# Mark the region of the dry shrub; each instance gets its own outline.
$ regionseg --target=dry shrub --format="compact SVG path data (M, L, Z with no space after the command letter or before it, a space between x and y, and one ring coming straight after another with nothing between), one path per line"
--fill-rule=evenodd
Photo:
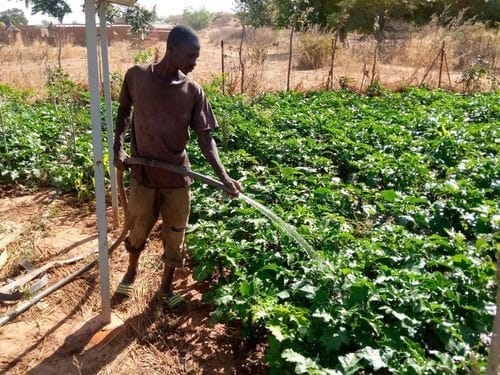
M267 60L269 51L271 47L278 44L278 38L276 33L272 29L268 28L259 28L257 29L253 28L246 31L246 45L248 46L250 57L251 63L258 66L258 68L263 69L264 65Z
M244 89L246 94L250 96L255 96L263 92L264 92L263 79L264 74L264 70L263 65L253 64L249 66L246 72L245 85Z
M241 38L242 27L223 27L209 31L209 39L210 43L217 44L222 40L226 43L234 44L238 43Z
M461 24L457 23L452 23L449 27L439 26L435 20L427 25L412 32L410 37L400 49L400 53L395 55L391 62L403 65L418 66L425 64L429 65L439 52L444 40L447 60L450 69L463 69L475 63L478 56L493 62L500 52L500 32L496 29L486 28L483 24L470 22Z
M278 41L278 33L270 28L247 28L245 35L245 44L252 46L265 46L270 47Z
M244 62L246 66L246 74L244 90L247 95L254 96L264 92L265 88L263 83L264 73L267 68L266 64L269 54L269 50L278 43L278 34L269 28L249 28L246 32L246 54Z
M331 51L331 42L332 36L313 31L308 33L303 33L300 37L298 45L297 68L306 70L311 69L317 69L325 66L330 55Z
M255 28L249 27L245 29L245 37L243 45L242 57L244 70L244 77L243 88L241 88L241 83L242 71L239 56L239 50L242 28L236 28L237 32L237 37L231 43L231 39L224 39L226 45L225 54L224 53L227 77L227 93L232 94L239 93L242 89L245 94L252 96L264 91L263 75L267 67L267 62L269 55L269 50L274 46L278 45L278 33L269 28Z
M451 42L450 48L452 52L453 59L453 68L461 69L474 64L479 56L484 59L491 62L500 54L500 33L498 29L487 29L481 24L467 24L451 30Z
M61 58L64 59L79 59L86 58L86 47L70 44L64 44L61 49ZM58 53L57 52L58 46L53 49L56 54ZM57 54L56 56L57 59Z
M25 45L21 43L10 44L1 46L1 56L0 58L2 62L12 62L35 61L41 62L46 61L54 57L57 58L57 50L43 42L36 42L30 45Z
M239 21L233 14L220 12L216 13L213 19L212 23L211 28L218 29L225 27L236 26L237 26L241 23Z

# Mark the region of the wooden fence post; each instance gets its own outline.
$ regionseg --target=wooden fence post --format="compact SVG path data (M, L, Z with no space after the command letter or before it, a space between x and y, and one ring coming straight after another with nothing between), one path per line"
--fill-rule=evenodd
M442 44L440 56L440 64L439 73L438 84L438 88L441 88L441 84L443 67L444 62L445 50L445 42L443 39Z
M240 90L243 95L244 91L244 86L245 72L245 68L243 60L242 52L244 39L245 35L245 25L246 24L242 23L242 32L239 49L239 59L241 74L241 83Z
M221 40L221 62L222 80L222 94L225 95L225 71L224 52L224 42L225 41Z
M330 68L328 76L327 87L331 91L333 87L333 73L334 61L336 50L337 42L339 34L339 32L337 28L335 35L335 36L332 40L332 46L331 55Z
M447 57L445 53L444 54L444 60L445 66L447 73L448 80L449 82L449 87L451 91L452 89L452 83L451 79L450 72L447 60Z
M434 66L437 60L441 55L442 53L442 49L441 49L433 60L429 67L425 73L423 78L422 79L420 83L420 87L424 83L428 75Z
M380 43L378 39L377 39L375 47L374 55L373 60L371 75L370 85L372 85L374 84L376 68L378 51Z
M293 42L294 26L291 27L289 42L289 55L288 62L287 81L287 93L290 89L290 84L291 64L292 58Z
M5 149L5 154L8 155L9 155L9 151L8 147L7 140L6 130L2 115L2 110L0 106L0 127L2 131L3 136L3 140ZM0 104L1 106L1 101ZM6 163L9 164L11 163Z

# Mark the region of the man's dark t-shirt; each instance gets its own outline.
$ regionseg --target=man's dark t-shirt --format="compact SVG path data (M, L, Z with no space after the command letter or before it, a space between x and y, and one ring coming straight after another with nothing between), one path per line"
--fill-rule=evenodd
M173 83L168 83L154 73L154 65L136 65L129 69L126 74L119 99L120 104L126 106L133 106L133 112L131 122L132 135L131 150L132 156L147 158L187 168L190 166L186 149L186 145L190 138L189 129L197 131L211 130L217 127L217 121L202 89L196 82L187 77ZM166 171L161 169L134 165L132 169L132 176L145 186L156 188L176 188L190 186L191 178Z

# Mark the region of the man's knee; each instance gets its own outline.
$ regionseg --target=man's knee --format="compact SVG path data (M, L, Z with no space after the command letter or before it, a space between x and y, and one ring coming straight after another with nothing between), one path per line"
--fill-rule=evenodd
M130 243L130 239L128 237L125 241L125 249L130 253L139 255L137 254L139 254L143 251L146 245L146 241L143 241L142 244L138 244L140 245Z

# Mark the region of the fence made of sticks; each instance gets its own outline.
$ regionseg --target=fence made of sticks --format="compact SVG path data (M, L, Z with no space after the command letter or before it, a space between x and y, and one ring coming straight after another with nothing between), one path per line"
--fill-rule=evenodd
M266 29L247 29L243 32L235 29L226 31L225 39L220 31L210 36L213 44L219 36L220 56L221 91L230 94L257 94L268 91L284 90L347 89L362 92L375 85L391 89L399 89L410 86L424 86L462 92L497 90L497 77L500 69L496 58L500 50L500 38L497 30L468 30L467 41L463 33L430 33L400 37L396 36L381 40L367 37L351 36L341 41L337 33L326 34L314 31L306 33L278 32Z

